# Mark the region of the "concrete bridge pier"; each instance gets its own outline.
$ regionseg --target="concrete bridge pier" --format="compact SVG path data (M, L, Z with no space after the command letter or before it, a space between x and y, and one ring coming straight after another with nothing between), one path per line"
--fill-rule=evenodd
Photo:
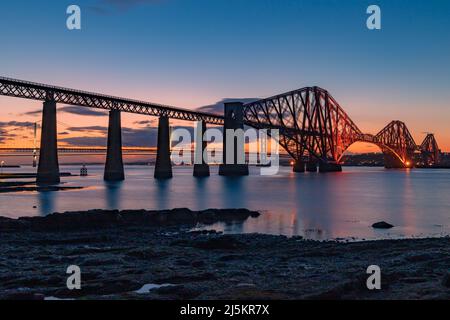
M235 136L234 143L229 145L226 141L226 136L227 130L232 130L235 132L240 129L244 130L243 113L243 102L231 102L229 103L225 103L224 108L225 117L224 121L223 140L223 164L220 165L219 170L219 175L226 176L245 176L249 174L248 164L245 163L245 138L240 139ZM227 161L227 153L231 150L234 156L233 159ZM239 155L243 155L243 159Z
M122 146L121 123L121 115L120 111L116 110L111 110L109 113L109 122L108 133L107 152L106 161L104 175L104 181L121 181L125 179L124 174L124 170L122 154Z
M154 175L155 179L169 179L173 177L172 170L172 166L170 156L170 134L169 119L165 116L161 116L159 119L158 131L157 154Z
M293 172L300 173L304 173L305 171L305 162L304 162L300 160L296 160L294 163L293 168Z
M311 158L310 158L308 162L306 162L306 171L309 172L317 172L317 165L318 165L316 160Z
M38 168L36 182L38 184L56 184L60 183L60 177L57 144L57 127L56 106L56 102L52 100L43 102L43 111L41 135L40 150Z
M336 163L330 162L320 162L319 165L319 171L320 173L333 172L341 172L342 170L342 166Z
M206 123L203 121L198 121L197 123L195 140L194 169L193 173L194 177L206 177L210 176L210 171L207 159L206 157L207 143L203 138L206 131Z

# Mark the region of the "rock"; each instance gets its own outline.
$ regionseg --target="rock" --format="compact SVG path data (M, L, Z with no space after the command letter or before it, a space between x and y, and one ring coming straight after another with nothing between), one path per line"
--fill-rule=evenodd
M449 273L445 275L442 281L442 285L447 288L450 288L450 273Z
M244 255L225 255L218 258L218 261L224 262L236 260L242 260L246 258L246 256Z
M423 253L425 254L415 254L409 255L405 257L405 260L409 262L417 262L428 261L432 261L435 257L431 254Z
M186 225L193 226L200 224L212 224L218 222L242 222L249 218L255 218L260 215L258 212L245 209L210 209L202 211L195 211L185 208L179 208L177 209L156 211L138 210L101 210L97 209L93 210L76 212L54 213L44 217L23 217L16 219L4 218L0 219L0 232L5 231L31 230L42 231L90 230L94 231L105 228L131 226L146 227ZM218 233L214 230L206 230L199 233L201 234L212 235Z
M256 287L256 285L252 283L240 283L235 286L237 287Z
M212 238L205 241L200 241L194 242L192 246L197 248L209 250L230 250L242 248L245 247L243 243L230 236L222 236L220 237Z
M210 235L219 234L222 232L218 232L215 230L195 230L188 232L188 233L195 236L202 235Z
M145 260L155 258L160 257L155 251L149 248L140 248L142 249L137 249L131 250L126 253L127 256L131 257Z
M394 227L394 226L384 221L382 221L380 222L375 223L371 226L374 228L379 229L389 229Z
M175 262L175 264L181 266L185 266L189 265L189 261L188 261L184 259L177 259Z
M180 284L197 282L208 281L213 281L217 279L216 275L213 274L208 272L203 272L205 273L183 274L176 274L171 276L158 279L156 279L155 283L163 283Z
M169 295L173 296L177 299L194 299L200 295L202 291L193 287L187 287L183 285L173 285L171 286L167 286L156 289L154 292L160 295Z
M193 261L191 265L193 266L191 267L197 268L201 268L205 266L205 262L200 260L196 261Z
M406 283L413 284L422 283L427 282L427 279L423 277L407 277L402 279L402 281Z
M19 301L23 300L40 301L45 299L45 296L42 294L30 292L15 292L10 294L5 297L5 300L12 300Z

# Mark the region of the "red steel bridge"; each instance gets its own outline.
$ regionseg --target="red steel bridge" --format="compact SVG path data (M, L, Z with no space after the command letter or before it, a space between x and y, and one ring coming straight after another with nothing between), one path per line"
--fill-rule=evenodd
M365 142L377 145L385 155L385 167L390 168L404 168L414 166L413 158L419 154L426 165L438 165L440 161L440 150L433 134L428 134L420 145L416 144L406 125L400 121L392 121L375 135L365 133L355 124L329 92L319 87L307 87L246 104L234 103L234 109L227 113L226 107L224 116L184 109L158 104L83 91L2 77L0 77L0 95L35 100L44 101L43 129L46 116L46 102L57 103L110 110L109 141L116 141L110 136L118 130L110 130L118 125L120 133L120 117L110 118L115 113L126 112L160 117L160 135L166 131L161 126L161 119L175 119L193 121L201 121L206 124L223 125L227 128L227 122L236 122L260 129L278 129L280 134L280 144L295 161L294 171L303 171L305 163L315 166L319 165L321 171L339 171L342 157L345 151L355 142ZM45 134L55 135L56 125L47 127ZM56 108L53 120L56 124ZM49 142L56 144L56 138ZM108 150L114 147L108 143ZM239 125L230 127L238 128Z
M280 145L297 161L301 161L306 157L324 164L339 164L345 151L355 142L363 142L375 144L385 153L385 167L390 168L412 167L414 164L413 160L417 153L421 154L423 161L426 165L438 165L440 161L440 151L436 140L433 134L429 133L421 144L417 145L404 122L398 121L392 121L375 135L363 133L336 101L326 90L318 87L306 87L301 89L282 94L251 103L244 106L244 116L247 124L258 128L275 127L280 129Z

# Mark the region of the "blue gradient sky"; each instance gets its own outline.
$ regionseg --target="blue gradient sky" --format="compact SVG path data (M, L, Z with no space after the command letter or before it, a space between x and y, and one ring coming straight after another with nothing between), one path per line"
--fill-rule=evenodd
M0 19L1 36L0 75L141 99L188 108L211 104L226 98L264 97L309 85L317 85L327 89L363 131L375 133L391 120L398 119L406 122L418 143L422 140L424 131L435 132L443 149L450 150L450 1L442 0L420 1L408 0L370 1L360 0L184 0L122 1L118 0L26 1L1 2ZM2 120L31 120L24 112L36 109L40 103L0 98L0 116ZM78 4L82 10L82 31L68 31L65 26L66 18L65 10L69 4ZM366 28L366 7L377 3L382 9L382 31L371 31ZM92 124L96 119L77 119L82 126Z

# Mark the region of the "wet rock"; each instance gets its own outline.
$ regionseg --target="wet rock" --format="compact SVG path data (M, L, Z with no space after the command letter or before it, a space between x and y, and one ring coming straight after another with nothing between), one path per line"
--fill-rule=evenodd
M65 298L78 298L90 296L106 296L116 294L123 294L127 292L131 292L139 289L140 284L136 281L131 279L115 279L113 282L109 279L100 279L95 282L91 282L83 284L81 290L68 290L67 288L59 289L54 292L54 296Z
M426 254L415 254L407 256L405 258L406 261L413 262L431 261L434 258L433 255L425 253Z
M195 231L190 231L189 234L197 236L200 235L213 235L222 233L215 230L193 230Z
M65 279L61 278L57 276L52 276L48 278L47 277L46 283L47 285L52 286L61 286L65 285Z
M27 289L19 289L19 290L6 293L5 295L0 297L0 299L5 300L25 300L40 301L45 299L45 297L43 294L37 293L30 291Z
M442 285L447 288L450 288L450 273L449 273L445 275L442 281Z
M205 241L197 241L192 244L193 247L208 250L232 250L239 249L245 247L243 243L231 236L222 236L220 237L212 238Z
M202 290L195 288L191 287L187 287L183 285L178 285L174 286L167 286L156 289L154 292L160 295L168 295L176 297L178 299L194 299L200 295L202 291Z
M239 283L235 286L238 287L256 287L256 285L252 283Z
M176 294L185 289L185 286L183 285L169 285L165 286L162 286L159 288L153 290L154 292L159 294L162 295L169 295Z
M136 281L128 279L120 279L111 282L107 282L102 285L103 286L98 287L95 293L96 294L106 295L109 294L120 293L132 291L139 289L139 283Z
M374 228L379 229L389 229L394 227L394 226L384 221L382 221L380 222L375 223L371 226Z
M189 261L188 261L184 259L177 259L175 262L176 265L183 266L187 266L189 265Z
M131 257L145 260L158 257L161 256L156 253L156 252L149 248L145 248L141 249L137 249L129 251L125 254L130 257Z
M90 237L69 238L65 239L41 239L34 242L34 244L46 246L47 245L68 245L89 244L105 242L109 240L110 239L106 236L101 236L99 237L94 236Z
M117 265L121 265L122 263L123 262L119 259L110 258L110 259L93 258L85 261L84 262L82 265L83 266L94 266Z
M0 231L34 230L39 231L87 230L97 230L100 228L107 228L129 226L141 226L153 227L157 226L184 225L194 226L198 224L211 224L217 222L242 222L251 217L255 218L260 215L258 212L245 209L210 209L202 211L195 211L185 208L178 208L178 209L155 211L139 210L101 210L97 209L80 212L74 212L56 213L43 217L22 217L18 219L14 219L4 218L0 219Z
M193 261L191 265L193 266L191 267L197 268L201 268L205 266L205 262L203 261Z
M188 275L185 275L179 274L164 278L160 279L157 279L156 283L170 283L179 284L193 282L212 281L217 279L217 278L214 274L207 272L204 273Z
M46 297L94 299L241 299L341 299L425 299L448 298L450 283L450 238L403 240L391 240L343 243L310 241L258 234L222 235L212 234L195 236L186 232L196 226L188 225L169 225L171 210L166 210L157 215L168 215L165 226L155 222L154 226L126 225L127 221L142 221L146 219L147 211L137 211L130 213L135 218L126 218L127 213L121 213L122 218L120 228L108 229L49 231L25 230L21 232L0 232L0 299L14 295L20 299L41 299L43 293ZM367 290L366 283L368 276L365 272L368 263L382 262L382 292ZM66 286L66 266L77 263L82 269L82 289L69 291ZM153 290L140 297L136 292L144 283L169 284L173 286ZM189 221L199 221L193 212L184 217ZM180 209L176 214L184 215L185 209ZM84 263L92 264L88 268Z
M249 276L249 274L247 272L243 271L233 271L228 274L228 277L232 278L233 277L238 277L240 278L244 277L244 278Z
M405 277L407 278L403 278L402 281L406 283L416 284L417 283L422 283L427 281L427 279L423 277Z
M220 257L219 257L218 261L225 262L237 260L241 260L246 258L246 256L244 255L225 255Z

